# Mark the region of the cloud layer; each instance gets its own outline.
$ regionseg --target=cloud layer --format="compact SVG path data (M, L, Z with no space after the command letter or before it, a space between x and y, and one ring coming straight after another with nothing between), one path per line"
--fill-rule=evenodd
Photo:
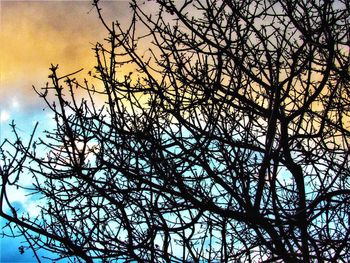
M85 73L94 66L95 60L92 48L94 43L101 41L107 36L107 32L99 21L90 1L5 1L1 3L0 64L0 105L6 106L13 96L18 97L25 108L37 107L40 102L32 89L32 85L39 87L46 83L51 63L60 65L60 74L66 74L85 67ZM125 21L127 14L127 1L104 2L103 11L108 21L117 20Z

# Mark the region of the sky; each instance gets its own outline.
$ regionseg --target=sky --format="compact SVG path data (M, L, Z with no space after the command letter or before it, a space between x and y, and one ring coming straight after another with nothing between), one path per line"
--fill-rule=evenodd
M25 138L30 135L36 122L39 121L39 130L47 129L54 125L52 117L45 107L44 103L33 90L32 85L40 89L48 80L50 64L59 64L59 74L65 75L84 67L83 76L95 66L95 57L92 49L96 42L102 42L104 38L108 36L107 32L99 21L90 1L56 1L50 0L32 1L0 0L0 142L11 136L9 123L14 120L21 136ZM29 250L21 256L18 249L21 240L6 239L0 239L0 263L15 262L36 262ZM117 20L122 23L126 22L128 18L128 2L119 0L111 1L102 1L102 12L108 23ZM11 197L12 201L17 203L19 207L23 207L32 211L37 211L35 205L23 191L17 191ZM0 219L1 226L5 222Z

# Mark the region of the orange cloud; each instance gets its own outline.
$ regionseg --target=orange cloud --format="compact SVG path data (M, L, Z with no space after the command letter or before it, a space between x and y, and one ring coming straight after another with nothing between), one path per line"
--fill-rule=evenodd
M0 104L4 103L15 94L19 97L26 98L26 103L38 102L37 97L32 90L32 85L39 87L46 83L51 63L60 65L60 73L64 75L84 67L87 73L95 64L95 58L92 50L94 42L101 41L107 36L107 32L102 26L90 1L1 1L0 62ZM103 10L108 21L115 20L127 20L128 8L127 1L104 2Z

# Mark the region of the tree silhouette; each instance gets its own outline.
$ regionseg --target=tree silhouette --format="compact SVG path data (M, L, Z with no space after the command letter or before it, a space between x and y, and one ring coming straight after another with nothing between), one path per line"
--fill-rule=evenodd
M59 76L57 66L51 66L50 82L38 92L55 116L56 129L46 132L46 137L25 144L18 135L13 143L7 140L2 144L1 216L7 220L9 229L16 225L32 250L47 249L70 261L132 262L348 262L350 258L350 182L349 151L350 129L349 44L349 2L345 0L327 1L253 0L244 1L188 0L178 1L162 0L143 2L131 1L132 17L128 27L116 23L106 25L96 0L94 5L109 34L106 44L97 43L94 50L97 61L95 72L90 72L99 82L94 86L86 82L78 82L73 75ZM46 203L37 218L19 214L7 198L7 185L19 185L23 176L31 176L36 180L30 192L44 198ZM77 91L87 93L82 101L76 96ZM6 204L10 207L8 214L4 208Z

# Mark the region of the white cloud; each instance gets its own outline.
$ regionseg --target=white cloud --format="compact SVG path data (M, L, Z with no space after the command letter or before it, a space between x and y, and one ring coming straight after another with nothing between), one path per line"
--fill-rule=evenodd
M0 113L0 123L3 123L9 120L11 115L10 114L8 111L4 110L3 109Z
M14 203L19 203L23 208L25 205L28 201L28 194L25 190L21 188L17 189L16 186L11 185L13 186L7 186L7 194L8 200L11 205L14 205ZM10 211L10 209L7 202L4 202L4 206L3 208L8 214ZM15 209L19 207L15 205Z
M25 209L26 213L27 211L31 217L35 217L39 215L40 215L41 209L41 207L45 205L45 201L42 199L39 200L28 202L24 204Z
M22 188L18 188L15 186L8 186L7 189L7 194L9 202L16 208L20 208L14 203L19 203L21 207L21 212L25 214L29 213L29 216L34 217L38 216L40 213L41 209L40 207L45 205L45 200L43 199L34 199L30 196L30 192ZM5 212L10 213L9 205L5 202L4 207Z
M21 188L18 188L18 189L14 186L9 186L7 189L8 198L11 203L16 202L18 202L22 204L22 205L26 203L28 200L28 192Z
M15 97L14 96L11 100L11 107L14 109L19 109L20 108L20 104L19 100Z

